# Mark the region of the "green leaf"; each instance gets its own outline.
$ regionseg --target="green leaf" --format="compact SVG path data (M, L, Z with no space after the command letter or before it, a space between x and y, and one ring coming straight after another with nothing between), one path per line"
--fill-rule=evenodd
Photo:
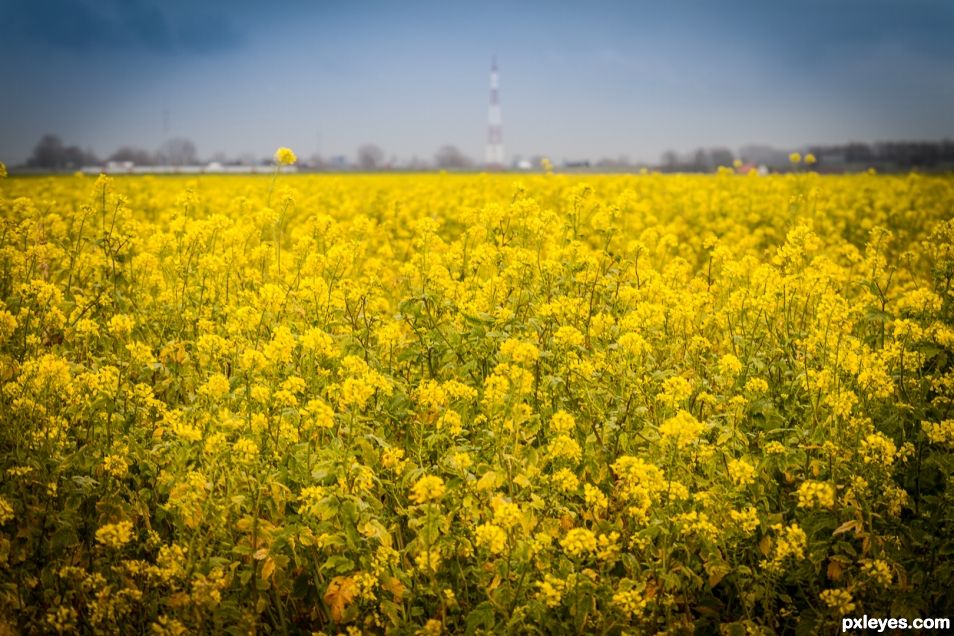
M328 558L320 568L321 573L329 570L336 574L345 574L354 571L355 565L352 560L343 556L338 555Z

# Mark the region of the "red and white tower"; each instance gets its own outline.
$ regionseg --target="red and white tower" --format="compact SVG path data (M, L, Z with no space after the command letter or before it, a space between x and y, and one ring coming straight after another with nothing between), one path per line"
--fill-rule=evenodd
M500 168L504 167L504 153L502 141L502 120L499 99L499 83L496 56L493 57L490 78L490 101L488 113L488 134L485 158L485 162L488 167Z

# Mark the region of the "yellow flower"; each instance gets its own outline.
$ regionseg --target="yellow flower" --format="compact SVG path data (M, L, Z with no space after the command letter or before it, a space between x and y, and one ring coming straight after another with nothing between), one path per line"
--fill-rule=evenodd
M15 517L13 508L7 499L1 496L0 497L0 525L3 525Z
M184 636L190 632L179 620L165 615L161 615L156 622L151 623L151 633L155 636Z
M829 482L809 481L802 482L797 492L798 502L798 507L805 508L833 508L835 504L836 494L835 487Z
M630 356L634 357L638 357L651 351L651 347L642 336L633 332L628 332L621 335L618 339L617 344L621 350Z
M735 355L727 354L721 357L718 363L718 367L721 374L728 377L734 377L742 370L743 366L741 362Z
M688 535L695 535L709 540L713 540L718 537L719 532L715 525L711 523L707 514L695 511L675 515L674 521L681 525L681 533Z
M796 560L803 559L805 550L807 546L807 536L803 529L796 524L782 527L780 523L771 526L779 535L777 539L772 561L769 565L771 569L777 570L781 568L783 562L790 558Z
M458 436L463 432L462 419L459 413L453 410L449 410L441 415L437 422L437 428L440 432L445 430L452 436Z
M704 429L704 425L689 413L684 410L680 410L676 415L668 419L659 427L659 431L664 441L674 441L679 448L683 448L696 441Z
M769 387L767 382L761 378L751 378L746 383L744 388L748 392L754 394L761 394L766 393Z
M575 491L579 486L579 479L571 470L564 468L555 472L551 477L551 482L554 486L554 487L563 492L568 492Z
M169 427L175 435L187 441L195 442L202 439L202 431L192 423L185 420L181 411L177 410L167 412L163 419L163 425Z
M534 344L511 338L505 341L501 346L500 351L502 355L509 358L515 362L522 365L528 365L537 361L540 356L540 351Z
M344 407L353 407L357 409L363 409L374 394L375 387L364 378L348 378L341 384L338 400L340 405Z
M673 376L663 381L661 394L657 395L657 399L670 407L674 407L678 404L685 401L692 394L692 386L688 379L681 376Z
M385 469L393 469L398 470L404 463L403 458L405 454L404 450L399 448L392 447L386 449L382 452L381 463Z
M897 448L893 441L880 432L877 432L866 436L861 445L861 454L865 463L879 463L885 466L891 466L895 459L897 452Z
M497 498L493 502L494 512L494 522L506 529L511 529L522 521L523 516L518 504Z
M796 152L793 152L789 154L789 159L792 164L798 164L801 162L802 158L800 153Z
M839 616L848 615L855 611L856 605L853 601L851 593L845 589L830 589L820 592L820 599L834 612Z
M739 486L745 486L754 482L756 472L754 467L743 459L735 459L728 462L728 470L730 477L735 484Z
M3 178L8 176L7 168L3 162L0 162L0 178Z
M334 427L335 423L335 414L332 407L322 400L318 399L311 399L306 405L305 410L310 418L310 422L316 427L320 429L330 429Z
M473 464L473 460L470 454L464 450L459 452L455 452L450 455L450 462L452 466L458 470L464 471L470 468Z
M593 532L585 528L573 528L567 532L566 536L559 542L566 553L574 557L579 557L587 553L591 553L596 552L598 543L596 537Z
M478 525L475 531L475 537L477 545L486 549L492 554L501 554L506 547L507 535L505 531L497 525L490 523L485 523Z
M559 606L561 603L565 592L566 582L550 574L546 574L543 581L534 582L538 589L536 597L544 602L548 607L553 608Z
M150 365L154 363L155 359L152 353L151 347L141 342L130 342L125 345L126 350L129 352L131 360L134 365L142 367Z
M474 400L477 396L477 391L471 387L455 380L451 380L442 384L442 388L451 399L456 400Z
M276 163L281 166L293 165L297 160L295 153L290 148L284 147L280 147L275 151L274 158Z
M267 360L275 365L286 364L291 360L296 343L296 341L289 328L285 325L280 325L274 330L272 340L266 344L264 350L264 355Z
M247 372L263 370L267 365L267 361L264 355L260 351L249 348L243 351L239 359L239 365L242 370Z
M749 535L753 533L760 523L757 511L755 507L749 506L741 510L730 510L730 518L737 524L744 534Z
M921 422L922 427L930 442L936 444L941 444L954 447L954 419L948 419L937 423L925 421Z
M891 583L893 576L890 566L886 561L879 559L867 559L862 562L862 572L882 587L888 587Z
M597 558L602 561L613 563L617 560L620 550L619 540L620 538L620 532L613 531L608 534L600 534L597 539L598 545Z
M423 550L415 556L415 564L418 570L424 573L433 573L438 571L442 560L440 550L435 548L431 550Z
M230 390L229 380L224 374L216 373L209 377L205 384L198 390L199 394L207 396L214 400L220 399L228 394Z
M3 343L17 329L17 323L16 318L9 312L4 310L0 312L0 343ZM82 333L79 323L84 323L84 326L91 323L96 333L92 335L98 335L98 327L95 322L88 320L80 320L77 324L76 328L78 333Z
M584 486L584 500L589 507L594 513L598 514L605 510L608 506L609 501L606 495L597 487L587 482Z
M635 586L632 586L627 589L623 589L621 584L621 589L615 593L612 598L613 604L624 614L628 617L641 614L647 606L647 601L644 594ZM630 581L623 580L628 583Z
M411 490L410 500L416 503L421 504L441 498L445 492L445 485L443 479L437 476L427 475L420 478L413 486Z
M321 505L326 496L326 491L324 487L320 486L309 486L302 489L298 498L301 503L299 510L302 515L320 518L322 513Z
M559 459L566 459L575 462L579 461L582 456L582 450L578 442L567 435L558 435L548 446L548 452L551 457Z
M554 334L553 339L556 344L563 347L581 347L584 343L584 336L577 328L570 326L561 326Z
M322 590L328 626L350 633L388 631L394 608L420 608L408 630L461 630L480 589L513 610L504 620L512 626L578 618L586 632L649 631L682 607L699 607L729 569L712 558L748 564L768 600L802 589L776 608L785 615L870 610L929 564L904 529L944 520L943 496L914 497L903 477L922 464L937 473L954 447L954 374L944 361L954 347L947 276L954 267L954 175L817 175L807 153L784 174L753 178L719 175L299 175L278 189L271 177L298 167L293 151L276 152L270 176L60 177L0 179L0 438L7 452L0 478L0 572L32 559L40 565L20 577L26 596L47 604L25 609L40 631L102 631L134 621L159 634L183 634L193 623L216 627L218 619L274 631L281 618L246 602L248 586L277 591L291 621L308 619L309 600L286 594L298 570L329 566ZM106 498L94 517L67 521L92 535L91 560L15 538L43 507L62 518L76 489L89 486ZM830 533L862 509L865 535ZM80 447L88 478L61 470ZM757 606L749 631L772 631L771 618ZM233 535L244 561L208 532ZM858 543L859 554L849 561L832 541ZM914 415L915 430L898 435L892 423ZM927 494L943 491L942 474Z
M426 382L422 382L415 391L415 396L418 403L424 410L439 409L447 404L447 395L438 382L432 379Z
M560 410L553 414L550 424L552 429L559 434L564 434L568 433L575 428L575 420L572 415L563 410Z
M113 524L107 524L101 527L96 531L95 535L98 542L109 548L115 549L119 549L131 541L133 536L133 524L127 520Z
M107 473L116 478L122 478L127 474L128 468L128 463L122 457L115 455L108 455L104 458L103 467Z
M108 325L109 332L119 338L123 338L129 335L135 326L135 320L130 316L122 314L117 314L110 319Z
M243 462L251 462L258 456L259 452L258 445L252 440L247 438L240 438L234 444L233 449L238 459Z
M355 493L365 493L371 491L374 485L375 475L373 469L357 462L352 464L350 474L351 487L350 492ZM431 486L430 494L435 498L439 497L444 493L442 482L439 488L440 492L437 494L437 487ZM338 483L341 484L340 478Z
M326 356L330 357L335 351L333 338L331 336L320 329L312 328L304 332L300 337L300 342L303 350L314 353L320 356Z

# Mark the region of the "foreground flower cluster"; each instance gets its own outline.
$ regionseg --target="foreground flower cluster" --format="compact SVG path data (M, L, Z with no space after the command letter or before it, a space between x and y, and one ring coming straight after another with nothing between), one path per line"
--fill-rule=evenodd
M827 630L844 615L928 617L954 608L952 456L954 449L954 178L911 175L823 177L808 172L783 176L510 176L504 175L56 178L0 179L0 633L502 633L691 633L751 634Z

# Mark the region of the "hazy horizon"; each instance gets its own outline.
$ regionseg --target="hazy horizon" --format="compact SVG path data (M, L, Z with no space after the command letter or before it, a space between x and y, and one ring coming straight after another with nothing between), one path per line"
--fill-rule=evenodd
M190 138L205 159L214 154L268 156L278 144L290 146L301 156L353 156L362 143L377 143L389 158L430 160L441 145L451 144L476 161L484 156L490 60L496 54L500 69L503 139L507 157L545 155L556 161L626 156L633 162L656 162L667 149L683 153L698 147L769 145L781 148L852 141L931 140L954 137L954 6L935 0L806 2L786 6L742 1L720 6L702 2L644 3L607 2L578 6L538 3L451 6L433 2L287 3L269 8L252 3L48 0L28 3L0 2L0 79L6 87L0 124L0 162L22 163L43 134L48 133L105 157L124 144L154 150L170 137Z

